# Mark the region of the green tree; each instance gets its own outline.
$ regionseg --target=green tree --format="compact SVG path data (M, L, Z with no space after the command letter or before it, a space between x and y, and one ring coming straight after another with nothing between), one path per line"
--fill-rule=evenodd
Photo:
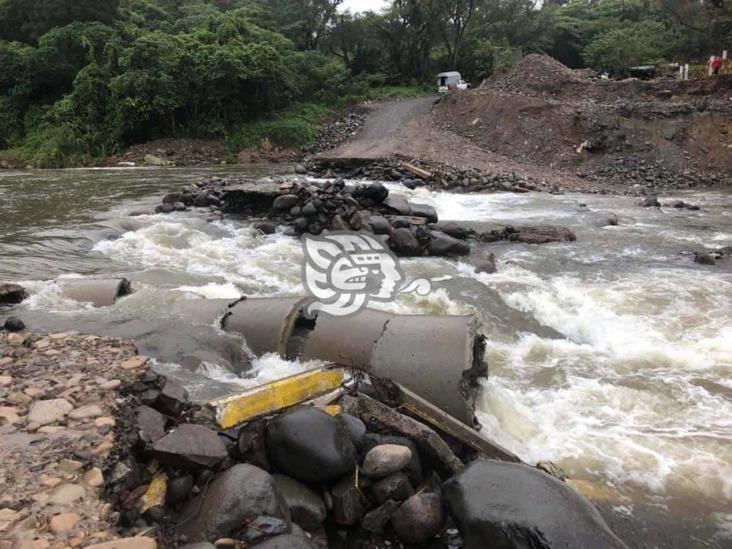
M620 75L627 74L630 67L645 64L655 64L661 62L674 48L675 37L666 28L662 23L655 21L643 21L636 23L632 23L604 32L598 36L584 48L583 54L585 59L590 66L598 70L603 70Z
M53 28L67 25L74 22L98 21L109 23L115 18L117 12L119 0L0 0L0 39L30 43L35 43L40 37Z

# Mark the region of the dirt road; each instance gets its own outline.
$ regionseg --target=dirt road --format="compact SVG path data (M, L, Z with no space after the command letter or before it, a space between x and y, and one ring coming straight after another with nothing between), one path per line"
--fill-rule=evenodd
M514 173L545 181L580 187L582 183L571 174L548 171L542 166L507 158L489 151L473 143L470 139L436 126L434 118L434 108L439 99L436 95L414 99L382 103L372 109L362 130L350 141L336 148L321 153L317 158L327 163L346 164L377 161L397 156L447 165L460 169L474 168L489 173L503 174Z
M393 155L395 151L403 143L405 127L416 118L430 112L432 106L437 98L433 95L409 100L393 101L381 104L372 110L364 126L353 140L334 149L325 152L319 156L324 159L355 160L375 160Z

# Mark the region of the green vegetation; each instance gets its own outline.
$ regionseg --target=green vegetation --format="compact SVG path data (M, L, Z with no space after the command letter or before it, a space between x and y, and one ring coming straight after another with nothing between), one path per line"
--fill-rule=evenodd
M473 83L516 61L519 52L546 52L572 67L589 66L623 76L631 65L670 61L699 62L724 48L731 49L732 0L547 0L539 5L530 0L392 0L382 13L349 14L338 10L342 0L0 0L0 157L26 159L38 166L66 166L87 163L96 157L112 154L131 144L166 137L224 138L231 148L256 145L266 138L280 146L299 146L315 137L319 123L333 110L357 100L413 96L432 90L434 73L455 68Z

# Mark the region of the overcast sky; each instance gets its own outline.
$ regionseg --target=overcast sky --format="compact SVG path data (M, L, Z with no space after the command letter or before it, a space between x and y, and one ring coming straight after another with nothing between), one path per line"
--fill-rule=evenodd
M353 13L371 10L372 11L378 11L385 6L388 0L345 0L341 6L341 10L349 9Z

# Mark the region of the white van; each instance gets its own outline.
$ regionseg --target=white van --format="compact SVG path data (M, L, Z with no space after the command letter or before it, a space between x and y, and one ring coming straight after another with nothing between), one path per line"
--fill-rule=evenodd
M468 90L469 84L463 81L459 72L453 71L440 73L437 76L438 93L446 93L451 90Z

